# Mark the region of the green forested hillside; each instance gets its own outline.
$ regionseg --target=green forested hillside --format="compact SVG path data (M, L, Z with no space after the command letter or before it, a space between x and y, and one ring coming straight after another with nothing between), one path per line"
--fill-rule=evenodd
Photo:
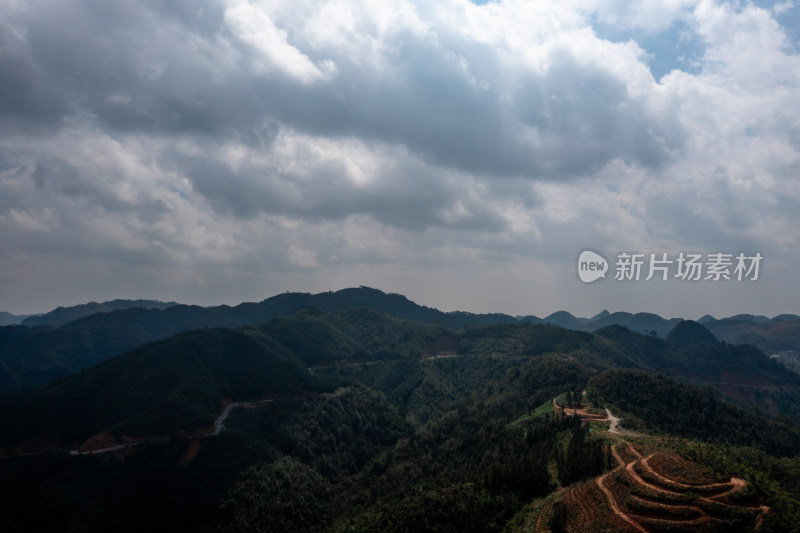
M277 318L259 327L290 348L310 366L354 359L416 358L450 348L457 351L457 335L441 324L424 324L401 319L366 307L359 307L327 312L311 309L302 311L290 316Z
M305 365L290 352L269 337L231 330L209 329L190 332L158 343L151 344L105 362L37 391L10 396L2 405L3 426L7 428L0 437L3 446L18 445L27 438L43 433L53 436L65 445L79 443L98 432L107 431L117 435L149 435L168 434L177 430L211 426L221 407L223 398L240 399L259 398L269 393L291 394L303 390L309 379Z
M0 419L9 430L0 435L0 446L14 446L40 433L50 435L65 445L78 443L100 431L133 436L165 434L178 430L210 426L221 409L223 398L234 400L258 399L270 394L290 395L305 391L328 390L325 379L311 375L308 368L316 365L418 358L436 352L442 341L456 337L440 325L427 325L401 320L363 307L327 313L310 310L260 325L233 329L215 328L196 330L180 334L163 341L148 344L54 383L40 390L14 394L0 404Z
M753 345L764 351L792 351L800 354L800 319L795 315L783 315L775 317L769 321L752 320L745 316L728 318L707 324L707 326L718 339L734 344L741 344L745 343Z
M357 307L365 307L403 319L427 323L440 323L455 329L477 324L492 324L498 322L517 323L513 317L500 314L447 313L416 304L397 294L390 294L366 287L317 294L299 293L284 293L258 303L243 303L234 307L224 305L212 307L167 304L148 301L116 301L57 309L41 317L32 317L28 322L29 328L16 326L0 327L0 376L7 375L5 379L0 378L0 392L38 387L146 343L167 338L191 329L214 327L232 328L263 323L273 318L290 315L305 309L332 311Z
M601 332L601 336L610 337L617 331L645 333L650 337L664 337L680 323L680 319L666 319L647 313L601 313L590 319L580 319L562 310L543 319L530 316L516 318L501 313L477 314L462 312L444 312L417 304L398 294L388 294L376 289L360 287L325 293L284 293L259 302L243 303L233 307L225 305L205 307L141 300L122 300L57 309L40 317L32 317L25 324L36 327L0 327L0 393L38 387L146 343L164 339L191 329L214 327L232 328L263 323L277 317L284 317L306 310L318 309L327 313L350 308L367 308L401 319L430 324L440 324L454 331L465 330L464 338L491 337L499 334L506 335L506 346L495 343L493 349L535 352L555 347L542 338L523 339L533 333L540 336L547 333L546 329L515 329L518 325L561 326L587 332ZM727 341L743 342L789 350L800 341L794 315L785 315L773 318L747 316L717 321L711 317L702 322L715 330ZM614 358L613 365L649 368L670 367L677 354L671 352L666 359L652 356L651 361L642 360L642 351L605 354ZM729 388L728 393L738 395L752 403L759 401L746 391ZM761 342L763 336L747 336L754 327L776 342L766 345ZM767 399L762 407L773 411L782 400ZM667 344L680 351L692 342L676 345L673 338ZM567 342L587 343L587 337L575 336ZM737 382L718 375L713 380L723 383ZM651 343L659 353L665 349L663 345ZM592 355L600 348L599 343L593 342ZM702 334L704 327L686 320L683 324L696 324ZM470 349L468 342L462 349ZM711 379L701 374L700 379Z
M677 464L722 481L735 477L743 488L719 506L687 490L678 496L686 513L712 509L707 526L747 532L758 515L760 532L790 531L800 518L796 476L800 471L800 429L795 421L736 406L711 388L699 388L686 380L742 371L792 392L793 378L764 362L760 351L708 341L703 334L680 346L614 326L589 334L541 324L474 326L459 332L445 326L407 321L363 307L326 312L312 309L247 327L198 329L137 348L43 388L4 399L0 414L6 455L19 445L59 441L61 450L0 459L0 527L4 531L62 531L64 524L77 531L189 530L194 531L512 531L585 530L597 518L607 529L626 531L615 519L597 480L604 476L622 507L640 506L644 488L620 476L619 460L649 476L626 441L643 457L655 455L663 465ZM139 446L85 456L64 453L102 430L115 435L168 436ZM211 426L225 400L257 400L266 396L274 401L231 410L222 433L195 439L188 430ZM604 419L606 406L622 419L623 434L607 432L608 421L583 422L569 411L581 407L596 419ZM675 530L674 516L652 531Z
M40 432L55 436L62 443L74 443L104 430L115 434L145 435L210 425L224 398L257 399L268 393L288 394L309 388L326 391L343 376L330 376L318 369L309 372L307 368L375 363L381 363L370 370L351 370L393 399L403 399L402 408L420 403L420 390L437 394L435 402L414 414L425 419L456 396L455 391L475 391L486 377L479 372L454 384L441 375L422 375L416 366L402 363L416 362L431 356L480 357L482 372L492 372L493 379L513 366L517 375L545 354L565 354L568 367L579 362L581 369L636 368L651 371L664 371L688 380L707 382L725 390L738 383L747 390L759 391L752 397L733 396L760 407L758 402L769 403L772 412L796 415L800 407L799 377L779 365L754 348L707 341L701 334L701 342L675 342L681 331L672 334L672 342L641 335L616 325L589 334L546 325L515 324L469 327L459 334L441 325L407 321L368 308L352 308L323 313L312 309L240 329L215 328L191 331L136 349L34 392L14 394L0 406L12 429L0 436L0 445L14 446ZM508 386L533 395L532 399L516 399L527 406L543 402L542 395L552 393L537 377L532 386L518 379ZM70 339L66 330L50 329L54 344L62 345ZM17 329L22 347L25 346L27 329ZM573 386L580 387L589 375L584 370ZM76 335L70 342L78 343L85 338ZM697 338L696 322L690 339ZM746 389L754 383L764 388ZM44 344L44 334L35 339Z
M94 348L91 338L83 332L58 329L45 326L33 328L15 325L0 327L0 375L4 375L5 379L0 378L0 392L2 392L43 385L65 376L81 368L95 364L102 359Z
M800 454L800 430L796 425L766 417L762 414L736 406L722 398L719 392L709 387L698 388L661 375L654 375L640 371L616 369L593 375L588 381L587 394L598 402L613 406L634 417L626 416L626 427L638 430L645 430L678 435L714 442L759 448L769 453L787 456Z

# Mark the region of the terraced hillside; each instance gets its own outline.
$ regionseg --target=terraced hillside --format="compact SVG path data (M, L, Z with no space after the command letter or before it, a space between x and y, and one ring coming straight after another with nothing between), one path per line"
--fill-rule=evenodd
M747 481L734 477L724 480L713 477L700 465L665 452L656 452L643 455L638 448L626 441L611 445L610 452L618 464L615 469L596 478L591 482L570 486L543 508L536 526L536 532L563 530L568 531L588 531L675 532L758 531L765 516L770 510L748 488Z
M607 417L597 416L583 401L570 408L564 407L554 398L552 403L554 410L593 424L608 422L610 427L606 435L606 452L613 469L593 479L564 487L543 502L532 530L541 533L550 532L617 531L646 533L667 532L742 532L759 531L765 516L771 511L745 480L738 477L721 477L702 465L685 459L665 449L661 439L633 433L616 428L618 420L606 409Z

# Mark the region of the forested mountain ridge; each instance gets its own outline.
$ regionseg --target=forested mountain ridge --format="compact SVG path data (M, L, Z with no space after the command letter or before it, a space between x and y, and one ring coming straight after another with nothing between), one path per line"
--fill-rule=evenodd
M306 308L333 310L361 306L388 313L399 318L429 323L440 322L452 328L501 322L516 323L516 319L508 315L496 314L481 315L461 312L447 313L415 304L401 295L384 293L375 289L362 287L321 294L291 293L281 294L258 303L243 303L234 307L224 305L206 308L198 306L164 304L165 308L134 306L118 310L98 312L64 324L59 327L47 326L30 327L12 326L0 327L0 391L20 389L41 386L105 359L125 352L145 343L163 339L195 328L218 327L230 328L261 323L276 317L289 315Z
M0 404L0 420L7 429L0 437L0 446L18 446L31 437L44 434L63 446L75 447L99 431L109 432L118 437L154 435L211 426L226 398L234 401L259 399L269 395L288 395L333 390L321 379L316 378L308 371L311 366L402 359L417 360L445 348L455 348L454 335L441 325L429 325L406 321L366 308L356 308L326 313L315 310L307 310L257 326L197 329L145 345L55 382L39 390L13 395Z
M698 388L660 374L656 375L638 370L614 369L593 375L587 382L587 396L597 402L617 407L626 421L626 427L635 430L651 430L659 433L678 434L706 441L752 446L777 455L794 455L800 451L800 428L790 423L765 417L724 400L718 392L710 387Z
M800 502L796 500L800 445L796 422L737 407L716 392L668 377L667 372L684 380L742 370L793 391L793 374L779 366L759 368L767 357L757 350L718 343L691 324L675 329L670 342L613 325L591 334L542 324L493 324L454 329L440 323L412 322L366 307L332 310L306 309L254 325L195 329L139 347L42 388L5 398L0 409L4 453L36 451L36 445L49 444L53 451L0 459L0 527L5 531L57 531L65 524L82 531L192 530L197 531L457 531L479 532L585 530L599 523L610 530L630 531L601 491L606 487L618 505L651 531L746 531L785 532L800 519ZM650 454L655 468L685 483L693 480L674 474L688 465L703 483L718 483L720 496L680 488L678 504L643 493L646 486L623 476L628 468L642 476ZM211 427L229 401L253 401L265 398L272 400L231 410L220 434L198 438L198 429ZM681 516L647 517L638 515L643 505L675 508L698 522L682 525ZM609 433L604 407L613 409L631 435ZM90 438L96 455L70 455L60 450L82 447ZM139 437L145 444L114 449L126 437ZM585 422L569 412L580 409L595 418Z
M155 300L127 300L118 299L99 303L95 302L67 307L59 307L45 314L32 316L24 319L21 324L29 327L46 325L58 327L78 319L98 313L105 313L132 308L153 309L164 309L178 305L176 302L163 302Z
M145 343L163 339L191 329L210 327L232 328L261 323L277 317L290 315L307 307L329 311L351 307L367 307L404 319L428 323L441 323L454 330L497 324L548 324L589 332L618 324L634 331L664 337L682 320L675 318L667 320L650 313L601 313L589 319L575 317L562 310L543 319L534 316L516 317L500 313L484 314L445 312L416 304L403 296L365 287L322 293L283 293L257 303L244 303L234 306L203 307L146 300L122 300L57 309L43 316L31 317L25 324L48 324L34 327L8 326L0 328L0 392L41 386L110 357L123 353ZM792 315L782 315L771 319L746 315L718 321L712 317L704 317L703 324L715 332L718 338L734 344L746 342L767 348L797 349L800 354L800 319ZM68 317L81 317L65 323Z
M18 446L28 439L46 433L63 445L74 446L98 432L136 436L159 434L210 426L221 408L223 399L254 400L272 394L286 395L306 391L330 391L336 381L326 381L321 372L309 372L309 367L408 362L417 363L430 356L493 357L508 364L547 354L562 354L592 370L622 368L669 372L681 378L735 391L733 397L772 412L797 416L800 403L800 377L748 346L737 347L719 343L697 323L680 323L666 340L639 334L618 326L610 326L592 334L547 325L511 324L469 327L459 333L439 323L427 324L405 320L365 307L326 311L308 309L258 325L235 328L203 328L145 345L60 380L40 390L11 396L0 408L0 422L11 429L1 436L0 446ZM756 381L766 387L760 398L737 397L735 386L749 386ZM746 383L720 382L721 378L746 379ZM782 396L771 393L780 389ZM407 372L413 376L413 365Z

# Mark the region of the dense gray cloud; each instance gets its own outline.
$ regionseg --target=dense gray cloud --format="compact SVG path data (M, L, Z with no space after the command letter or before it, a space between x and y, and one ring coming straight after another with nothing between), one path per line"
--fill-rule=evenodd
M476 5L466 1L379 3L351 0L281 2L277 0L136 1L5 0L0 37L0 266L6 274L0 289L0 308L21 313L92 298L157 297L207 303L264 297L284 289L323 290L365 283L423 298L430 305L539 314L575 304L577 313L604 307L640 310L629 288L588 289L575 284L572 263L580 249L662 251L764 250L777 276L764 282L763 312L791 311L798 294L773 290L797 261L800 147L800 67L795 28L783 26L794 6L757 7L705 0L540 2L513 0ZM691 70L676 56L673 70L655 79L645 44L673 37L677 24L699 48ZM643 288L653 298L666 291L685 299L658 304L675 314L709 303L695 287ZM613 41L601 37L595 27L615 28ZM724 309L736 302L709 289Z
M4 65L0 73L0 85L3 89L3 97L0 101L0 113L5 127L17 127L29 124L41 126L49 126L59 121L61 117L67 110L66 102L61 99L61 95L48 82L46 75L36 63L24 41L13 30L7 23L0 23L0 64Z
M193 9L138 3L61 2L31 14L22 22L27 44L18 61L8 61L7 76L23 80L10 87L10 102L27 99L33 121L87 114L109 131L205 135L214 138L271 139L270 126L276 124L312 135L352 136L403 145L437 165L451 166L473 173L559 178L587 174L617 157L650 165L662 161L681 136L667 114L648 113L641 99L630 95L624 77L587 58L580 61L570 44L544 43L546 71L519 64L514 55L522 50L454 39L449 28L416 32L401 27L387 35L371 36L382 41L374 59L354 54L363 51L339 44L307 42L308 36L298 36L295 43L267 42L295 53L309 71L259 63L281 59L261 56L264 37L250 26L265 22L254 17L262 11L255 5L240 1L223 12L221 4L209 3ZM15 41L14 31L7 27L8 40ZM510 67L498 72L498 63ZM582 145L581 155L571 148ZM16 41L11 49L25 46Z

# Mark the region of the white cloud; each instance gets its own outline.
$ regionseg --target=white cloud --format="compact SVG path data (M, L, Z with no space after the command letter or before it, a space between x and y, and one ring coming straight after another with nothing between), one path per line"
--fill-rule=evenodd
M88 287L158 287L159 298L231 302L288 289L323 290L344 285L372 284L413 295L435 294L443 303L480 310L487 299L507 297L520 305L549 290L543 301L581 297L561 271L582 247L662 249L765 246L771 261L784 265L797 260L800 148L800 60L772 11L712 1L616 2L473 2L248 1L112 4L104 12L92 4L64 0L43 10L18 5L0 33L0 124L0 267L20 282L0 286L0 301L23 307L30 291L46 289L77 301ZM695 72L675 71L655 81L635 32L657 35L679 20L705 47ZM446 295L448 271L459 284L494 284L460 299ZM514 278L526 280L530 269L559 286L511 291ZM597 21L630 30L631 39L613 43L598 36ZM65 290L60 270L76 278L74 293ZM495 310L537 312L521 307Z
M312 250L306 250L294 245L289 245L289 261L298 266L305 268L313 268L318 266L315 252Z
M286 30L278 28L271 19L265 4L248 0L230 0L226 9L224 17L226 23L236 37L241 39L250 45L258 52L259 66L268 72L274 69L281 71L303 83L307 83L324 78L323 70L330 71L334 70L333 63L329 61L322 63L322 70L297 48L287 42L288 35Z
M688 10L697 4L699 0L585 0L578 3L587 13L596 15L597 19L602 22L623 29L642 29L653 32L663 31L670 27L673 23L686 15Z
M778 15L783 14L790 11L795 7L793 1L789 0L782 2L776 2L773 6L771 10L774 14Z

